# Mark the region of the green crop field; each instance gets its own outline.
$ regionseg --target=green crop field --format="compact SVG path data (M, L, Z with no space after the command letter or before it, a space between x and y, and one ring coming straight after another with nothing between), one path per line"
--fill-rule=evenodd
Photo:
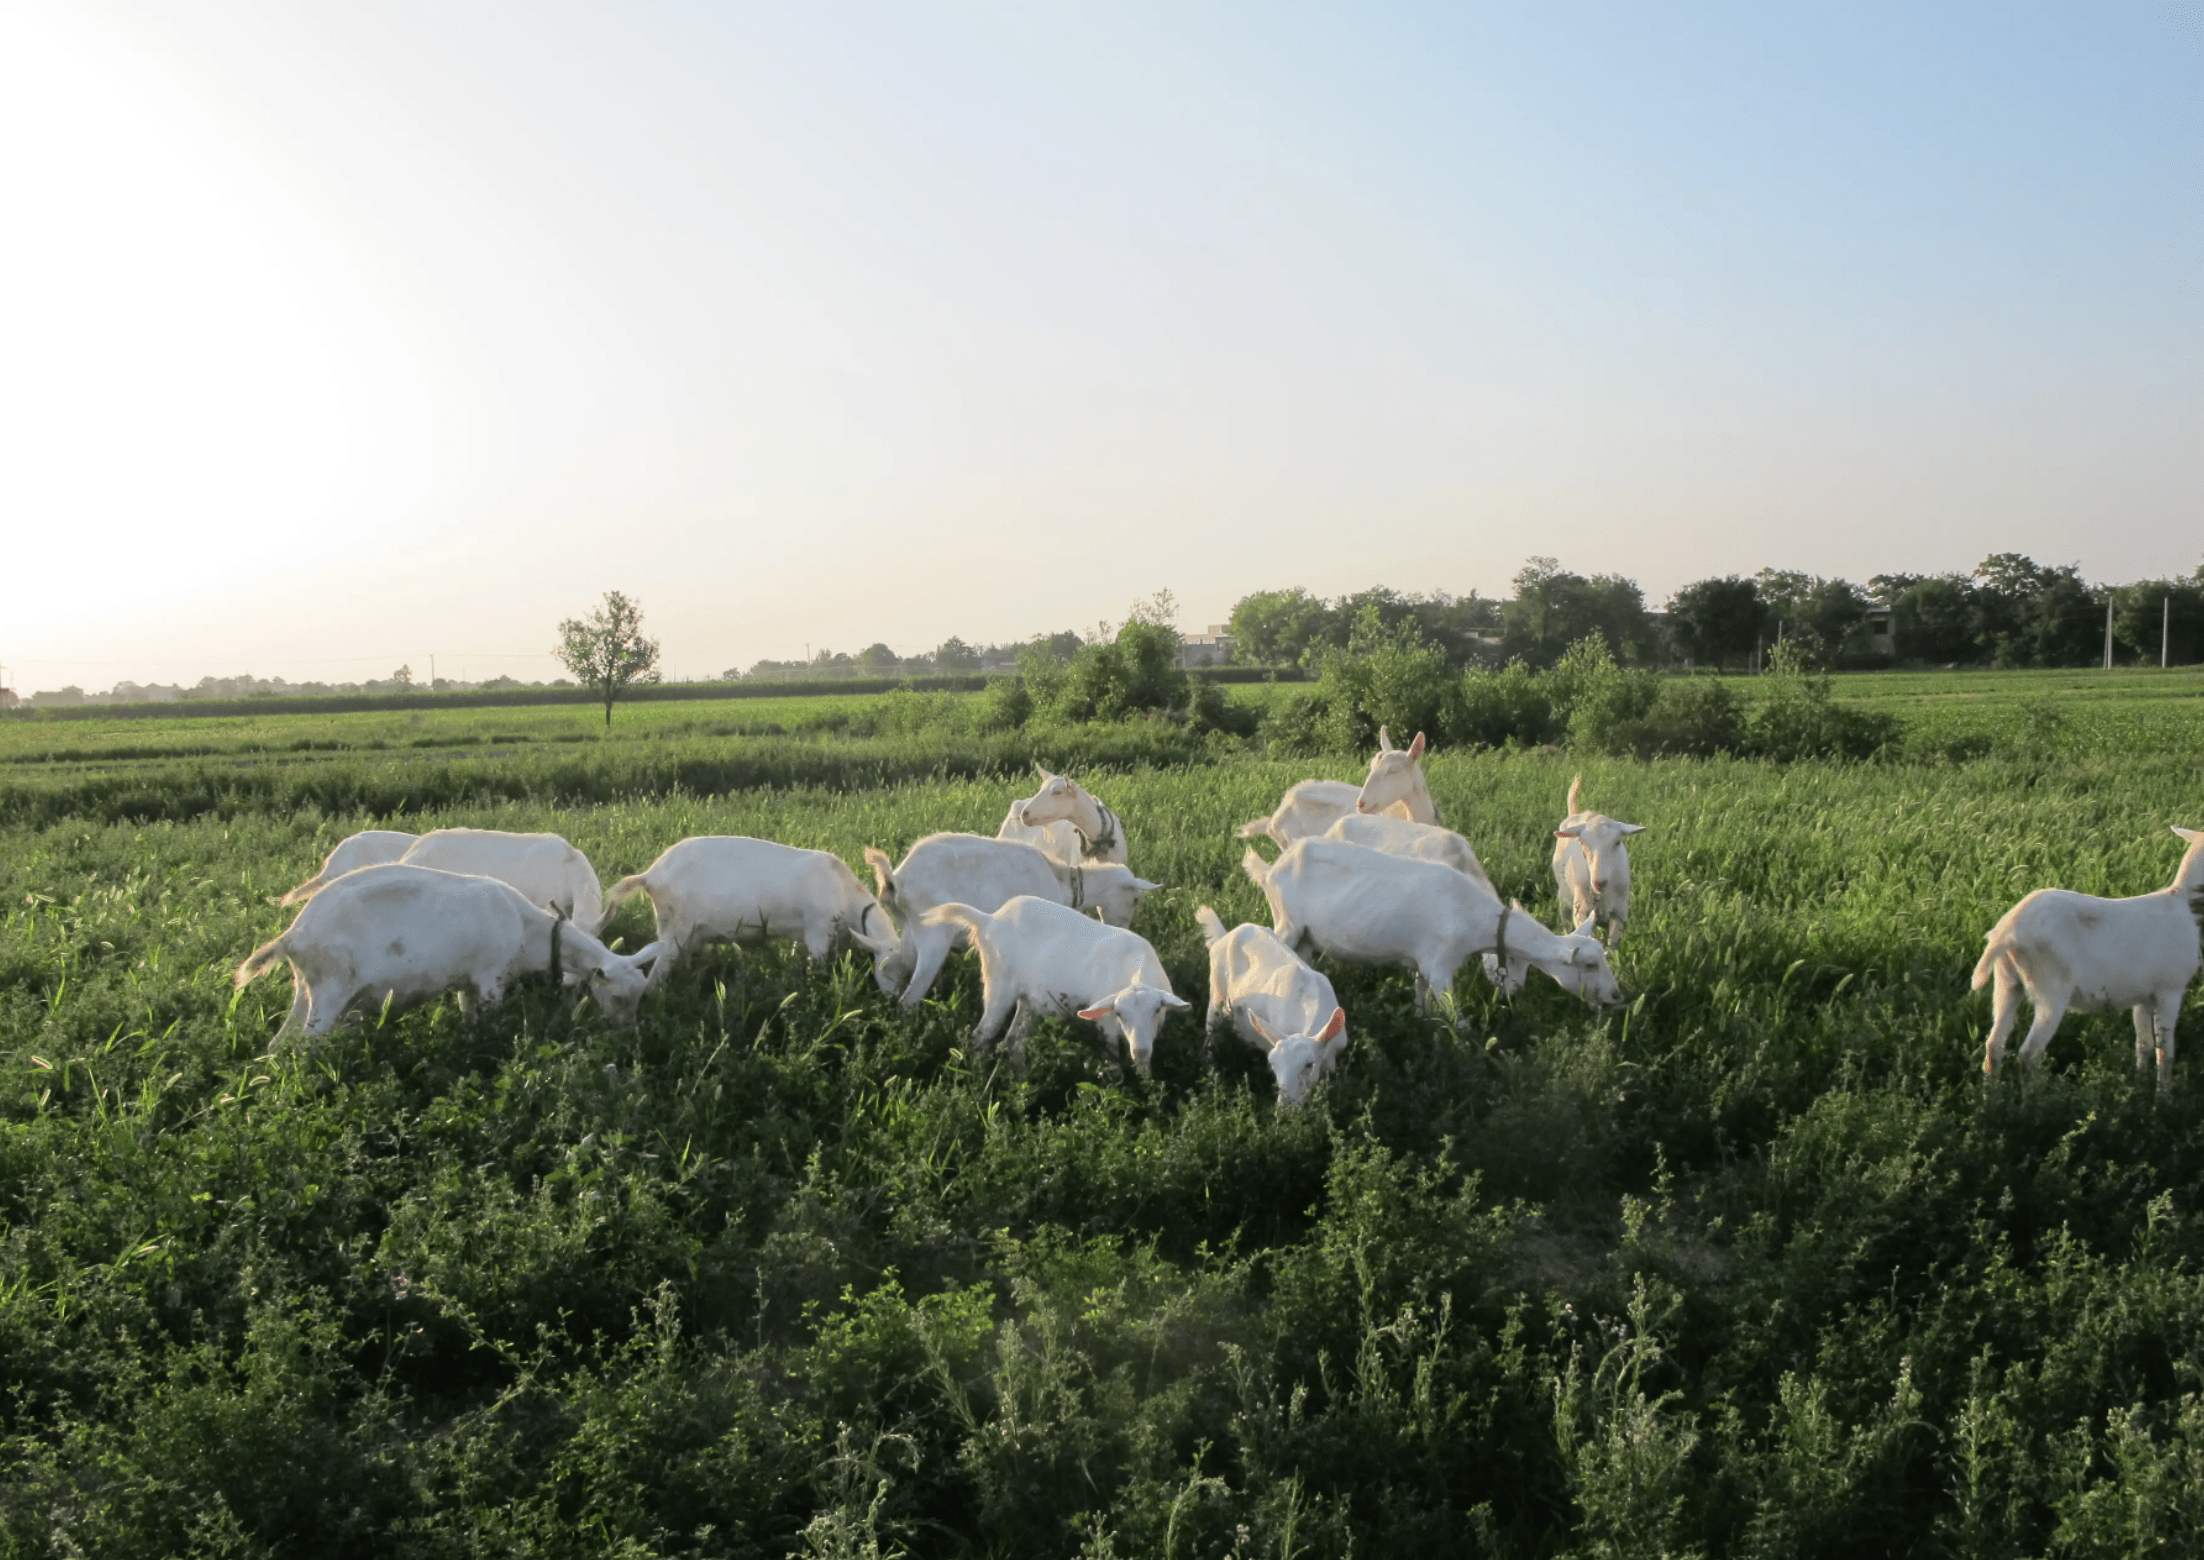
M1304 775L1359 776L1355 758L1280 760L1252 741L1152 724L989 731L978 694L623 707L610 738L584 708L0 726L0 1555L721 1556L2121 1555L2193 1552L2204 1519L2204 1015L2192 993L2169 1097L2137 1081L2126 1014L2069 1016L2041 1071L1982 1080L1987 998L1967 988L1985 929L2032 887L2138 894L2169 883L2182 851L2168 824L2204 827L2204 674L2119 673L1840 677L1835 691L1898 716L1912 757L1868 764L1586 759L1551 751L1435 752L1425 763L1443 817L1471 837L1497 885L1554 924L1550 833L1578 771L1587 804L1639 823L1623 1009L1594 1012L1538 976L1511 1004L1465 973L1459 1025L1415 1014L1407 973L1334 967L1353 1050L1303 1109L1279 1109L1263 1061L1227 1034L1205 1055L1197 905L1261 919L1233 831ZM853 957L816 969L787 949L714 951L690 961L624 1030L537 980L471 1017L451 1001L366 1015L316 1047L274 1043L288 977L231 990L236 963L290 920L270 904L355 828L460 824L563 832L610 882L690 833L752 833L844 855L958 827L991 834L1037 758L1078 774L1125 819L1135 869L1162 883L1136 921L1197 1013L1166 1026L1150 1079L1129 1072L1082 1022L1043 1021L1023 1077L967 1046L979 985L966 958L905 1018ZM634 948L651 932L640 903L607 932Z

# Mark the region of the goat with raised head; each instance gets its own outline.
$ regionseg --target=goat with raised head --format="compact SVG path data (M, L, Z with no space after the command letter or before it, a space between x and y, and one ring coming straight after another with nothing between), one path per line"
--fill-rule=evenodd
M1419 762L1427 743L1420 731L1407 749L1396 749L1385 727L1379 729L1380 746L1363 784L1324 780L1305 780L1288 789L1273 815L1249 821L1237 831L1242 838L1269 837L1282 848L1301 838L1322 835L1340 818L1354 814L1388 814L1435 826L1440 821Z
M1625 840L1646 827L1619 821L1598 812L1580 811L1578 806L1581 778L1573 779L1567 795L1567 814L1557 829L1552 868L1560 897L1569 905L1572 920L1579 923L1589 917L1606 925L1606 941L1611 948L1620 941L1630 913L1631 871Z
M1012 808L1017 820L1024 828L1051 830L1060 822L1069 826L1079 839L1079 853L1071 860L1125 865L1129 857L1121 819L1069 776L1054 774L1035 763L1042 782L1034 794ZM1005 832L997 837L1026 838ZM1032 840L1046 849L1051 848L1040 840Z
M2035 1013L2019 1052L2024 1061L2037 1064L2068 1009L2132 1009L2139 1070L2149 1071L2155 1059L2158 1089L2168 1090L2175 1051L2175 1027L2184 996L2204 960L2204 832L2175 827L2175 833L2190 843L2168 889L2114 900L2057 888L2030 892L1994 925L1971 978L1974 990L1995 981L1992 1026L1985 1046L1984 1073L1995 1073L2017 1019L2019 997L2024 990Z

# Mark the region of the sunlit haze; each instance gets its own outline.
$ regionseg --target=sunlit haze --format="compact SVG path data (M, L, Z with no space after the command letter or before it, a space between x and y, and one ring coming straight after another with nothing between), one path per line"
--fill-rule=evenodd
M885 641L902 653L1088 626L1167 586L1197 629L1253 589L1506 591L1527 554L1638 578L1654 605L1692 578L1775 566L1849 576L1962 569L2005 549L2116 581L2192 570L2204 552L2204 21L2184 6L1389 7L67 4L20 0L0 10L0 280L5 682L24 691L240 673L345 682L389 673L550 678L555 624L614 587L640 599L679 676Z

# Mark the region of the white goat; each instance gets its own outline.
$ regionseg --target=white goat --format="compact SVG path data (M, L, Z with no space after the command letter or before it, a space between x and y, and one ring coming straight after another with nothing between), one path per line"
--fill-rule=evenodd
M317 875L293 888L274 903L286 907L307 901L339 876L364 866L390 863L399 860L417 839L417 835L401 831L369 830L356 833L343 840L331 851Z
M1624 999L1589 920L1568 937L1556 934L1464 874L1434 863L1391 856L1340 840L1315 838L1296 841L1270 866L1249 848L1242 867L1269 900L1275 933L1287 947L1299 949L1305 938L1327 954L1359 962L1406 965L1416 970L1419 1008L1450 997L1456 970L1473 954L1490 951L1502 967L1533 966L1593 1005L1617 1005Z
M1038 791L1014 810L1025 827L1053 827L1057 822L1068 824L1080 839L1080 855L1072 859L1125 865L1129 858L1121 819L1068 776L1053 774L1036 762L1041 781Z
M831 853L742 836L689 837L669 847L643 872L620 879L606 894L613 909L638 892L648 895L654 910L659 957L647 989L657 989L687 950L717 940L754 944L776 936L799 941L812 960L823 963L844 941L874 955L875 965L895 952L898 943L884 913L844 861Z
M519 833L461 828L436 830L420 836L399 859L405 864L445 871L491 877L519 889L530 901L548 910L561 911L594 936L601 934L610 917L596 873L584 854L561 836L551 833Z
M1028 823L1025 817L1026 800L1020 799L1012 802L995 838L1031 845L1062 865L1080 865L1084 859L1084 841L1076 829L1067 821L1060 819L1038 825Z
M513 978L545 970L567 980L586 979L597 1005L614 1019L629 1020L647 982L643 966L657 955L654 945L628 957L612 953L590 932L538 907L513 886L485 876L452 873L406 864L385 864L356 869L326 886L306 905L284 933L256 950L238 968L233 985L241 988L280 960L290 961L295 998L279 1037L302 1029L310 1037L329 1033L355 1001L430 998L454 987L470 988L484 1005L495 1005Z
M1433 862L1458 870L1490 889L1492 885L1468 841L1462 835L1438 825L1424 824L1386 814L1357 812L1339 818L1322 836L1360 845L1391 855Z
M1211 1036L1228 1020L1244 1040L1266 1053L1283 1103L1300 1106L1314 1082L1331 1071L1346 1048L1345 1015L1326 976L1307 965L1270 930L1246 923L1227 931L1212 907L1200 906L1195 913L1210 951L1210 995L1205 1028Z
M976 1046L988 1044L1016 1012L1009 1031L1013 1057L1022 1068L1025 1039L1036 1016L1075 1014L1123 1037L1139 1070L1149 1071L1154 1043L1168 1010L1188 1008L1191 1004L1176 996L1151 944L1131 931L1104 925L1051 900L1019 895L992 914L955 901L930 908L918 919L927 927L962 930L977 949L981 963L984 998L983 1014L972 1035Z
M1383 813L1433 825L1440 822L1419 762L1425 748L1425 737L1419 732L1408 749L1395 748L1385 727L1379 730L1380 749L1371 760L1369 774L1363 784L1323 780L1305 780L1289 788L1273 815L1250 821L1239 829L1240 838L1269 837L1283 848L1296 839L1323 834L1338 818L1357 813Z
M1590 916L1605 923L1607 944L1611 947L1620 942L1630 911L1631 867L1623 840L1645 829L1643 825L1624 823L1600 813L1578 811L1581 778L1573 779L1567 795L1567 815L1557 828L1552 867L1559 894L1577 923Z
M1111 927L1128 927L1140 898L1160 885L1135 877L1127 867L1115 864L1083 865L1058 862L1033 845L967 834L938 833L916 841L898 866L876 847L867 847L864 857L875 873L878 899L899 931L897 952L876 963L876 978L883 992L894 996L900 985L902 1006L912 1010L923 1000L951 950L966 945L960 928L925 922L924 911L952 901L992 912L1021 894L1041 898L1082 912L1092 907Z
M2189 844L2172 884L2162 891L2113 900L2055 888L2029 893L1994 925L1972 977L1973 990L1994 980L1993 1021L1985 1049L1984 1073L1997 1070L2016 1020L2020 993L2024 989L2035 1013L2019 1054L2030 1064L2038 1063L2069 1006L2089 1010L2132 1008L2139 1070L2148 1070L2155 1056L2158 1089L2169 1089L2178 1015L2185 993L2200 968L2200 929L2204 929L2204 832L2174 828Z

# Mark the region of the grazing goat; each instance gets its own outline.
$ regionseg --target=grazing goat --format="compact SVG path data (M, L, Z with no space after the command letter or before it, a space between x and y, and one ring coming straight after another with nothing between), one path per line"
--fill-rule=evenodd
M1282 1103L1299 1106L1317 1079L1331 1071L1346 1048L1345 1015L1326 976L1307 965L1270 930L1246 923L1227 931L1212 907L1200 906L1195 913L1210 951L1210 996L1205 1029L1210 1036L1228 1020L1244 1039L1266 1053Z
M1491 889L1490 880L1466 838L1441 826L1420 823L1385 814L1351 813L1336 820L1322 837L1342 840L1399 857L1428 861L1454 868Z
M654 945L629 956L614 954L587 930L533 904L521 891L499 880L400 863L358 868L325 887L306 905L284 933L256 950L238 968L233 985L242 987L279 961L289 960L294 978L294 1003L278 1037L301 1030L310 1037L329 1033L355 1001L389 998L407 1001L432 997L455 987L470 988L485 1006L497 1003L514 977L546 971L560 979L587 979L590 994L607 1015L626 1022L647 985L643 967L658 953Z
M1160 885L1135 877L1127 867L1115 864L1083 865L1058 862L1033 845L967 834L938 833L916 841L898 866L876 847L867 847L864 857L875 873L878 899L899 931L897 952L876 963L876 978L883 992L893 996L900 988L902 1006L912 1010L922 1001L950 952L966 942L960 927L924 921L925 910L955 901L990 913L1021 894L1042 898L1081 912L1093 908L1111 927L1129 927L1140 898Z
M1175 995L1151 944L1131 931L1102 924L1051 900L1018 895L993 914L955 901L934 906L918 918L927 928L957 928L967 935L980 956L984 997L983 1014L972 1035L976 1046L990 1043L1016 1010L1009 1035L1014 1059L1022 1069L1025 1039L1036 1016L1075 1014L1123 1037L1140 1072L1149 1071L1155 1040L1168 1010L1189 1008L1189 1003Z
M593 936L600 935L610 919L597 875L585 855L556 833L509 833L501 831L454 828L423 833L400 859L405 864L452 872L492 877L519 889L530 901L548 910L561 911Z
M1059 822L1070 824L1082 844L1079 860L1124 865L1129 859L1122 825L1119 817L1068 776L1052 774L1036 762L1042 784L1033 796L1024 800L1018 819L1027 827L1050 827Z
M1358 813L1384 813L1435 826L1440 821L1418 762L1425 749L1425 737L1419 732L1408 749L1395 749L1386 728L1379 728L1380 749L1371 760L1369 775L1362 785L1328 780L1305 780L1289 788L1273 815L1249 821L1237 831L1242 838L1269 837L1282 848L1301 838L1321 835L1339 818Z
M2138 1070L2149 1070L2154 1058L2159 1091L2169 1089L2178 1015L2186 990L2200 968L2200 931L2204 931L2204 832L2174 828L2189 844L2171 886L2153 893L2113 900L2056 888L2030 892L1994 925L1972 977L1973 990L1995 980L1992 1026L1985 1046L1984 1074L1996 1072L2016 1021L2020 993L2024 990L2035 1012L2019 1053L2025 1062L2037 1064L2069 1007L2091 1010L2131 1007L2135 1026Z
M1305 939L1327 954L1359 962L1407 965L1416 971L1419 1009L1450 996L1456 971L1473 954L1491 951L1506 970L1519 964L1537 968L1593 1005L1617 1005L1624 999L1588 918L1572 935L1558 935L1462 873L1433 863L1391 856L1337 839L1299 839L1269 866L1250 847L1242 868L1264 893L1272 910L1274 931L1287 947L1298 949Z
M286 907L307 901L339 876L364 866L390 863L399 860L418 838L415 834L400 831L370 830L355 833L339 843L331 852L317 875L293 888L274 903Z
M1552 867L1560 898L1569 905L1571 918L1578 923L1589 917L1605 922L1607 943L1611 947L1620 942L1630 911L1630 863L1623 841L1646 826L1621 822L1601 813L1578 811L1581 775L1573 779L1567 795L1567 815L1557 828Z
M830 853L741 836L689 837L669 847L644 872L622 878L610 888L606 901L613 909L640 891L653 905L660 955L647 989L657 989L687 950L717 940L754 944L776 936L796 939L814 962L823 962L845 941L874 955L876 969L899 945L883 912L844 860Z

